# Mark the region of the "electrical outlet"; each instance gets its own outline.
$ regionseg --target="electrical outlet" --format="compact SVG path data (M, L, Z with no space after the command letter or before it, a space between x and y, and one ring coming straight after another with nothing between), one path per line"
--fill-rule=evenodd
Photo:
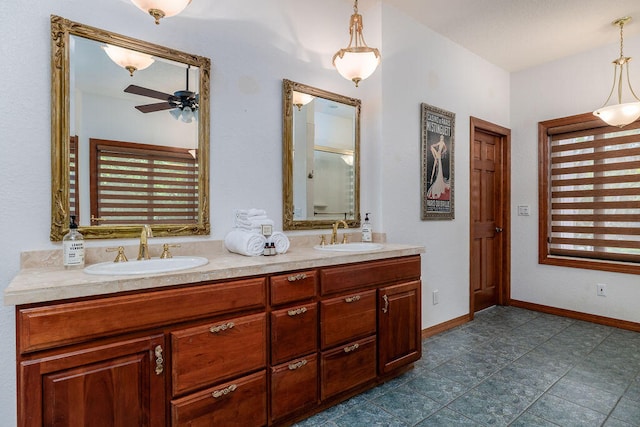
M597 295L600 296L606 296L606 284L597 284Z
M438 290L434 290L432 293L433 305L437 305L439 302L439 292Z
M240 209L233 209L233 226L236 227L238 222L240 213Z

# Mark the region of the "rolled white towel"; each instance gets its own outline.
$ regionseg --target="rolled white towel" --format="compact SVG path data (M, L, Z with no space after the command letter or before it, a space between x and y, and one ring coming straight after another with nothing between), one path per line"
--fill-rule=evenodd
M264 247L267 240L262 234L252 232L239 229L233 229L231 232L227 233L224 240L225 246L230 252L232 252L247 256L255 256L262 255L264 251Z
M286 253L289 248L290 244L288 237L283 233L276 230L270 237L271 242L273 242L275 246L276 251L278 254L282 254Z

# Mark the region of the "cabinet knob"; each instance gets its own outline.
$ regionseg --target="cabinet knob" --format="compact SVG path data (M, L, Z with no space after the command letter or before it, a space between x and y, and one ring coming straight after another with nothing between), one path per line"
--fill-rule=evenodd
M359 301L361 298L361 296L359 295L354 295L356 296L346 297L344 301L347 303L350 303Z
M218 333L224 331L228 329L232 329L235 325L232 321L227 323L213 326L209 329L211 333Z
M383 295L384 307L382 308L382 312L385 313L389 312L388 311L389 303L388 297L385 293L385 295Z
M237 385L236 384L232 384L227 387L219 390L215 390L212 394L213 398L218 398L228 394L236 390L237 389Z
M306 307L302 307L296 309L288 310L288 315L293 317L294 316L306 313L307 312L307 308Z
M306 359L304 359L299 361L288 365L288 369L291 370L296 370L304 366L308 363Z
M307 278L307 275L304 273L300 273L294 275L288 276L287 280L290 282L293 282L305 279Z
M357 343L350 346L348 346L344 348L343 349L344 352L347 353L354 351L359 348L359 344Z
M154 352L156 359L156 364L155 371L156 375L161 375L164 369L163 363L164 365L164 360L162 354L163 351L161 345L157 345L155 348Z

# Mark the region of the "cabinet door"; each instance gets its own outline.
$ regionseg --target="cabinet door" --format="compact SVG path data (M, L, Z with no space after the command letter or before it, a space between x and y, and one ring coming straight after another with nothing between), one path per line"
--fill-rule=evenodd
M271 420L275 421L300 410L304 408L308 408L318 403L318 367L317 356L315 353L300 359L296 359L278 366L271 368Z
M412 281L379 289L379 323L378 338L379 360L379 373L382 375L420 359L421 351L421 281Z
M259 427L267 424L267 415L266 373L264 370L226 383L220 384L210 389L195 393L171 402L172 422L172 427L237 427Z
M19 412L19 425L23 426L100 427L165 426L165 405L164 340L162 334L66 352L20 363L19 393L22 397Z
M172 370L173 396L177 395L262 368L266 367L266 317L265 313L251 315L222 320L207 324L171 332L172 354Z
M363 291L325 300L321 302L321 346L323 350L333 346L348 342L361 337L376 333L376 290L374 290Z

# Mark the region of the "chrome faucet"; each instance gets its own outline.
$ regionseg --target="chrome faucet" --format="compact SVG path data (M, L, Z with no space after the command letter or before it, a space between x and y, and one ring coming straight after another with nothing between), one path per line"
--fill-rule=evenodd
M332 245L337 243L337 231L340 224L343 224L345 230L349 228L347 222L343 220L338 220L333 224L332 229L331 243ZM342 244L343 242L343 244L347 243L347 237L346 232L343 236Z
M148 243L147 239L153 237L152 228L148 225L144 225L141 234L140 239L139 250L137 260L149 260L150 258L149 252Z

